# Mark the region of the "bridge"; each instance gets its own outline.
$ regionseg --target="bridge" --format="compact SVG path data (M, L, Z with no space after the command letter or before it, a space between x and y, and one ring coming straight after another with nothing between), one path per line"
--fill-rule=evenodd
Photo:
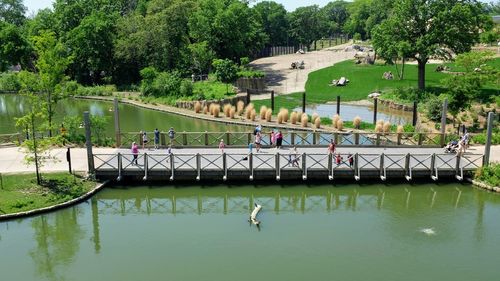
M133 156L128 149L120 149L111 154L91 154L96 178L119 180L178 181L202 181L277 180L331 180L352 179L357 181L367 179L377 179L383 181L390 179L405 179L409 181L420 178L437 180L441 178L454 178L460 180L483 165L485 155L469 153L461 155L447 154L440 148L411 148L405 147L397 148L375 147L340 147L335 154L328 154L326 146L309 146L299 148L296 154L290 147L281 149L267 148L257 152L239 148L227 148L223 151L215 148L191 148L173 149L171 153L163 149L142 151L138 156L138 164L133 164Z

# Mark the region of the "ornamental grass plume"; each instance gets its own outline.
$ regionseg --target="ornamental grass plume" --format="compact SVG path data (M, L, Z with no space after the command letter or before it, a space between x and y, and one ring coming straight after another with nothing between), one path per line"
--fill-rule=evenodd
M227 117L231 117L230 116L231 105L229 104L225 104L223 107L223 111L225 116Z
M271 122L272 116L272 109L267 109L266 113L265 114L265 119L267 122Z
M265 120L267 111L267 107L265 106L261 106L260 109L259 113L260 117L261 120Z
M377 123L375 127L375 132L378 133L382 133L383 131L383 125L382 125L377 122Z
M214 105L212 102L209 106L209 111L210 115L214 116L213 115Z
M240 101L237 102L236 111L236 115L241 116L244 110L245 106L244 102L240 100Z
M290 118L290 123L292 124L296 124L298 119L298 116L297 111L296 113L295 111L291 113Z
M337 122L340 118L341 117L337 114L335 114L332 118L332 126L335 128L337 128Z
M390 121L389 123L388 121L384 123L383 128L384 133L389 133L391 128L391 126Z
M311 123L314 123L315 125L315 120L320 117L319 116L315 111L312 115L311 119Z
M360 129L360 126L362 121L361 117L357 116L353 119L353 124L355 129Z
M319 117L315 119L314 124L316 129L319 129L321 126L321 120Z
M379 125L383 127L384 123L385 123L384 120L378 120L376 123L376 125Z
M207 114L209 111L208 107L206 104L203 108L203 114Z
M247 105L245 109L245 115L246 119L250 120L251 118L251 114L253 109L254 111L254 105L251 103Z
M215 104L213 107L213 116L217 118L218 118L220 113L220 109L221 109L219 104Z
M343 120L339 118L337 121L336 126L337 129L341 131L342 131L344 127Z
M279 112L277 116L277 122L278 124L282 124L283 122L283 112Z
M404 127L402 125L398 125L397 128L397 133L400 134L404 133Z
M288 122L289 118L289 113L288 109L282 108L281 107L280 112L282 115L283 121L284 123Z
M302 114L301 121L302 128L303 127L307 127L308 125L308 123L309 119L307 114Z
M257 116L256 111L253 107L250 112L250 119L251 121L255 121L256 119L256 114Z
M229 113L229 117L232 119L234 119L236 114L236 108L233 106L231 106Z
M196 101L194 105L194 110L196 114L197 112L197 114L201 112L202 106L200 102L198 101Z

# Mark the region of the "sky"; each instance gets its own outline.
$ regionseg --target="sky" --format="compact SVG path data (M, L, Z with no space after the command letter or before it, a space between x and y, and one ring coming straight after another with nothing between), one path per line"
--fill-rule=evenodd
M325 5L332 0L273 0L276 2L283 4L288 11L293 11L298 7L317 4L317 5L321 6ZM28 14L30 14L44 8L51 7L53 0L24 0L24 4L28 9ZM480 2L490 2L490 0L483 0ZM259 2L261 1L256 1Z

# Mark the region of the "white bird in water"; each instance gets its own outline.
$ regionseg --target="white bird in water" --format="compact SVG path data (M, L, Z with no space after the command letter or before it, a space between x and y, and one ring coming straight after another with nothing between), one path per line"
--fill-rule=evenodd
M433 228L423 228L419 231L425 234L430 236L431 235L435 235L436 233Z

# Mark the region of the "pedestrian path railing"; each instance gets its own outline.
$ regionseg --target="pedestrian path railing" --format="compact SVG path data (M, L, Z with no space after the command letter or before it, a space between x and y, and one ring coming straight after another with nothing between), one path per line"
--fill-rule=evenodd
M18 133L13 133L15 134L0 134L0 145L17 144L22 143L20 142L24 141L24 137L22 134Z
M384 181L391 178L404 178L409 181L417 177L427 177L437 181L440 177L455 177L459 180L463 180L466 173L472 172L483 165L484 156L480 154L467 154L463 155L445 154L367 154L363 153L341 154L298 153L292 151L288 153L213 153L193 154L185 153L177 154L145 153L137 155L136 159L130 153L104 154L93 154L96 176L108 176L120 180L125 176L139 176L146 180L152 176L156 178L164 178L172 181L178 178L191 180L215 179L226 180L249 179L249 180L274 178L278 181L282 179L299 179L306 180L310 178L318 179L353 178L358 181L365 178L379 178Z
M387 147L408 146L442 147L445 143L451 139L452 135L436 133L380 133L358 132L316 132L282 131L283 139L282 144L286 146L298 146L327 145L333 139L338 146L372 146L379 147L383 146ZM163 147L169 146L180 147L217 147L222 139L229 146L242 147L254 142L255 138L253 132L176 132L171 139L167 133L160 133L159 145ZM143 137L142 133L120 133L122 147L129 147L133 141L142 145ZM265 146L271 145L271 137L270 132L262 132L261 144ZM146 146L151 148L154 144L154 134L148 131L147 136L149 141Z

